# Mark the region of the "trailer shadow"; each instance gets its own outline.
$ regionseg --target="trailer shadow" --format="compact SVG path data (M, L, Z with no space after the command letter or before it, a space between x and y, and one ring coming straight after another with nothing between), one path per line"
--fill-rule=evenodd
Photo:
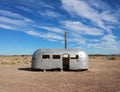
M18 68L18 70L22 71L26 71L37 72L38 71L39 72L44 70L38 69L34 69L27 67L29 68Z
M44 71L45 70L37 69L33 69L28 67L26 68L19 68L17 69L21 71L25 71L38 72L62 72L60 69L52 69ZM79 69L81 70L63 70L63 72L82 72L87 71L87 69L81 69L83 70Z

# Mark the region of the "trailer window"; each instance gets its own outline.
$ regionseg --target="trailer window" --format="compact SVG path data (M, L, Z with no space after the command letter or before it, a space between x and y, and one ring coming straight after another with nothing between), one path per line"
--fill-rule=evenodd
M73 59L78 59L80 57L77 55L71 55L70 58Z
M44 55L43 54L42 59L49 59L50 57L50 55Z
M53 59L60 59L60 55L53 55Z

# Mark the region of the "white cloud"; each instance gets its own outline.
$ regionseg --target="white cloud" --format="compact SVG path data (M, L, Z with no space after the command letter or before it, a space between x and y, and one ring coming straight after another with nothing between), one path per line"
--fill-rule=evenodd
M89 42L95 42L96 43L102 41L99 39L89 39Z
M21 15L16 13L10 12L12 11L0 10L1 15L0 13L1 17L0 15L0 24L1 26L0 27L6 29L17 31L24 31L25 29L23 28L27 28L33 23L34 23L31 19L24 17Z
M57 17L55 18L62 16L58 13L50 10L47 10L43 12L41 11L37 12L41 15L47 17L55 17L53 18Z
M87 0L87 3L92 7L96 9L104 11L104 10L109 9L111 8L106 4L106 3L101 0L95 1L97 0ZM92 2L92 3L91 4L91 2Z
M11 30L15 30L18 29L14 27L6 24L1 24L0 22L0 28Z
M114 29L117 27L113 25L119 25L119 13L116 12L111 9L107 4L102 1L88 0L62 0L62 5L63 9L64 9L73 16L79 16L80 18L84 18L90 20L90 25L94 25L94 27L87 25L84 24L79 21L69 21L63 22L65 28L66 28L74 32L79 34L80 35L88 35L95 36L99 37L95 40L92 41L91 39L85 39L86 43L87 46L90 47L94 48L94 49L96 52L99 48L99 52L101 51L105 51L109 53L111 49L112 50L118 52L120 49L120 45L119 41L116 40L117 36L114 35L112 31L113 27ZM100 38L102 39L98 39L98 38L102 37ZM86 42L89 41L89 43ZM118 10L119 12L119 9Z
M63 35L65 31L66 31L69 29L65 30L61 28L54 27L44 26L36 26L39 28L46 30L48 30L48 32L54 32L51 34L49 33L51 35L47 35L46 33L46 38L50 38L53 37L51 38L55 37L55 40L57 35L57 38L59 38L58 41L59 39L63 40L64 38L60 36L60 38L59 35L54 34L56 35L53 34L54 33L55 33ZM76 31L72 32L69 30L68 33L68 40L69 42L73 42L77 44L85 44L86 40L85 42L85 38L81 37L80 34L79 35ZM64 22L65 22L65 21L64 20ZM70 24L70 26L71 26L71 25ZM51 39L51 41L52 41L52 40ZM53 39L53 41L54 41L54 40Z
M63 37L59 35L54 33L51 33L47 32L49 33L40 32L29 30L30 31L25 31L25 33L33 36L40 37L50 40L50 41L63 40Z
M19 31L24 31L26 28L30 28L30 26L32 23L33 22L29 19L26 19L28 18L21 20L23 19L14 19L6 17L4 17L0 16L0 28L2 28L10 30Z
M45 33L44 36L46 38L49 40L50 39L59 40L63 40L63 37L57 34L53 33Z
M77 33L90 35L95 36L103 35L105 33L103 31L99 29L94 27L90 27L85 25L78 21L64 21L63 23L65 28L66 28L73 31L73 32L77 32Z
M1 12L2 16L0 16L0 27L6 29L12 30L25 32L26 34L38 37L41 37L47 39L51 41L63 40L63 37L57 34L54 34L57 33L64 33L64 30L59 28L53 27L49 27L45 26L43 27L44 26L41 27L37 26L37 28L45 29L46 30L51 31L47 33L34 31L29 30L31 31L24 31L28 29L26 28L30 29L30 25L33 23L34 25L34 22L30 19L22 16L22 15L8 11L4 10L0 10L0 14ZM52 14L51 16L53 16ZM54 33L52 33L53 31Z
M25 31L25 33L33 36L42 37L42 34L41 33L29 30L30 31Z
M102 20L107 21L109 23L110 22L114 23L118 23L118 21L114 15L112 13L111 15L109 11L104 11L106 12L102 12L100 15Z
M109 34L104 36L103 37L102 39L107 41L111 41L115 39L117 37L112 34Z
M118 49L116 48L120 48L120 43L117 41L116 40L117 37L112 34L108 34L108 35L103 36L101 45L105 46L110 48L110 49L115 48Z
M32 12L31 9L28 8L23 6L18 6L17 8L30 13Z
M34 2L35 4L33 5L37 6L38 3L38 7L49 8L49 9L53 9L55 8L48 3L44 2L41 0L36 0L38 1ZM32 3L33 3L33 2L32 1Z
M91 20L93 20L93 18L97 18L97 11L93 10L95 9L90 8L90 7L85 1L81 0L68 0L70 1L66 0L62 0L63 8L72 14L76 14L83 17L87 18Z
M53 32L58 33L62 33L62 34L66 31L60 28L54 27L43 26L39 26L37 27L43 29Z
M84 38L80 38L72 37L74 38L69 38L68 41L70 42L74 42L72 43L78 44L85 45L86 41Z
M24 25L25 23L25 21L24 20L14 19L6 17L1 17L0 15L0 22L3 23L15 25Z
M94 48L94 49L96 52L98 48L99 50L99 54L100 52L101 50L102 52L101 53L107 54L110 53L108 54L113 53L119 53L120 47L120 42L118 41L116 41L116 36L115 36L112 34L106 34L108 35L104 35L101 39L100 42L92 43L88 43L87 46L89 48Z
M92 22L93 22L93 24L109 32L110 30L105 24L103 20L107 21L108 22L117 22L118 24L117 18L109 12L110 13L104 13L106 12L105 8L101 13L96 10L95 8L91 7L89 3L91 3L86 1L87 0L62 0L62 4L64 9L67 11L72 15L76 15L76 14L81 17L88 19ZM96 6L98 9L97 3ZM106 5L105 3L104 6Z
M98 53L107 54L112 54L116 53L117 54L118 53L119 55L120 51L120 44L118 43L114 43L114 44L106 41L102 41L99 43L94 43L94 44L92 43L88 43L87 47L91 50L92 48L92 51L95 51L91 53L93 53L98 51Z
M19 14L11 12L12 11L2 10L0 8L0 15L13 18L20 19L24 19L25 17Z
M96 43L92 44L94 43L89 43L86 45L90 48L92 47L96 47L100 44Z
M30 23L34 21L28 18L25 18L22 20L28 23L29 22Z

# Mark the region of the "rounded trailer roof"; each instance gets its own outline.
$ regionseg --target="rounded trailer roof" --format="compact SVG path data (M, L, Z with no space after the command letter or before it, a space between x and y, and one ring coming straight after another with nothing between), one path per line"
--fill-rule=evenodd
M74 53L82 52L86 52L84 50L76 48L77 49L39 49L35 51L33 55L37 53L45 52L48 53L69 53L76 52Z

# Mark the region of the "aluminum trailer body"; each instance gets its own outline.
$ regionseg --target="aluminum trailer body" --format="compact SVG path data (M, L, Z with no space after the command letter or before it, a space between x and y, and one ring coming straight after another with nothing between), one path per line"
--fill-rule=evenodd
M55 69L59 69L63 70L66 69L71 70L75 70L88 69L89 67L88 55L86 54L84 50L76 49L37 49L39 50L35 51L32 57L32 63L31 67L34 69L40 69L44 70Z

